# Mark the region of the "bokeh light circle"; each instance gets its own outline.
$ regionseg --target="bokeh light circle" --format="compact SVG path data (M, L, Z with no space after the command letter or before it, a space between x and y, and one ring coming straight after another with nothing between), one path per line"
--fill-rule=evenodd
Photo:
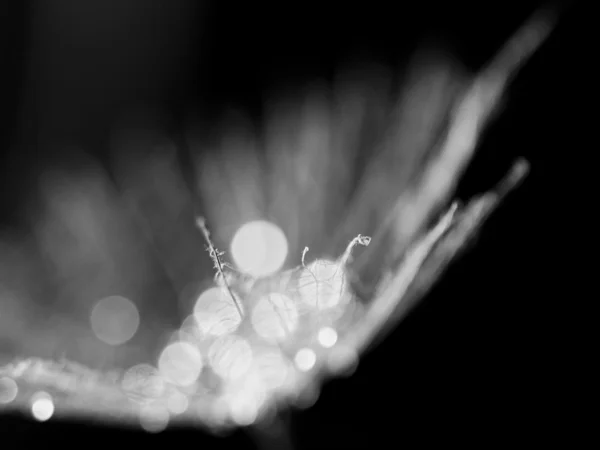
M94 333L99 339L108 344L114 346L121 345L128 341L134 336L138 329L140 321L138 310L134 303L125 297L119 296L111 296L99 300L93 307L90 318L91 326Z
M48 420L53 416L55 409L54 404L50 395L45 392L39 392L33 396L31 406L31 411L34 418L40 422L44 422Z
M331 348L336 344L338 337L336 330L330 327L324 327L319 330L317 338L321 346L325 348Z
M203 368L203 359L199 350L193 345L187 342L175 342L165 347L161 353L158 363L158 367L162 375L168 380L179 386L188 386L196 382Z
M300 371L305 372L311 370L314 366L316 362L316 354L312 349L308 348L303 348L298 351L295 356L294 360L297 367Z
M252 221L243 225L238 229L233 238L231 244L231 253L235 263L239 269L248 274L257 277L270 275L280 270L284 263L288 252L288 243L284 233L279 227L272 223L267 221Z
M18 387L16 382L12 378L6 377L0 377L0 404L7 404L12 402L16 398L18 391Z

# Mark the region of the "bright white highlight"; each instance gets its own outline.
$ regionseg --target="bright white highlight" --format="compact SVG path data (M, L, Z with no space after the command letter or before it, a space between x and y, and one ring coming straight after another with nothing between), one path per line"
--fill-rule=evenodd
M316 355L313 349L305 348L298 351L295 356L294 360L296 365L299 370L305 372L311 370L314 366L316 362Z
M251 318L252 324L257 334L266 340L274 342L282 340L290 335L296 330L298 323L298 311L293 301L288 297L282 294L276 293L271 293L262 297L255 306Z
M338 337L336 330L330 327L324 327L319 330L318 335L318 340L321 346L325 348L330 348L334 346L337 341Z
M167 346L162 352L159 358L158 367L161 374L167 379L180 386L189 386L197 381L203 367L203 359L199 350L191 344L186 342L176 342Z
M4 377L0 377L0 404L7 404L12 402L16 398L18 391L18 387L16 382L12 378Z
M140 320L138 310L134 303L124 297L118 296L110 296L98 301L91 312L90 320L92 329L95 334L99 339L108 344L114 346L121 345L130 340L135 334L139 326Z
M226 289L219 287L212 287L203 292L198 299L194 307L194 316L199 327L202 333L215 336L219 336L234 332L242 321L241 317L235 303L230 294ZM243 303L238 300L238 304L243 310Z
M233 238L231 245L231 251L235 264L244 272L257 277L269 275L274 273L281 269L287 256L288 250L288 244L285 235L281 229L274 224L266 221L254 221L245 224L238 229Z
M32 414L37 421L43 422L49 420L53 416L55 409L54 404L49 394L42 392L35 395L33 399L31 408Z

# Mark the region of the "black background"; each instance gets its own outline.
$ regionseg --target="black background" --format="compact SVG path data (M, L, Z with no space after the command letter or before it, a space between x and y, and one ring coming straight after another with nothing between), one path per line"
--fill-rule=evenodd
M510 88L504 110L485 135L480 150L457 192L463 199L487 189L500 179L515 158L522 155L533 165L528 179L490 219L474 249L453 265L433 291L378 348L363 358L354 377L326 383L314 408L291 413L293 439L298 448L386 448L411 442L472 443L482 446L499 441L552 439L561 432L561 393L556 389L557 355L562 351L551 319L559 306L549 296L556 249L553 225L557 212L557 196L566 174L557 168L574 148L576 99L584 95L578 81L580 30L572 9L566 9L551 37L524 68ZM182 20L186 44L172 44L166 39L151 41L161 58L141 58L137 63L161 73L130 95L148 98L168 112L174 125L192 110L209 122L231 104L240 104L260 121L262 94L319 76L330 80L339 64L354 59L399 66L420 39L425 35L446 48L471 70L479 68L535 9L535 2L480 2L476 5L449 1L443 7L427 0L419 2L351 2L335 4L230 2L203 3L167 17L157 12L151 20ZM0 30L3 37L1 98L2 212L3 222L18 226L20 204L27 199L27 184L43 161L67 157L42 145L53 132L41 126L35 100L30 100L30 51L35 28L34 2L21 1L3 8ZM97 71L94 85L106 88L86 103L76 101L85 85L74 74L72 82L58 88L65 101L78 106L79 121L71 126L62 124L62 135L75 135L102 160L109 120L128 99L118 85L135 64L122 66L121 72ZM35 423L21 417L0 419L1 432L19 429L24 437L52 435L64 443L91 444L85 436L131 437L166 442L185 435L181 445L237 445L252 449L252 441L242 432L221 440L190 430L170 430L156 437L88 423ZM72 57L69 48L59 57Z

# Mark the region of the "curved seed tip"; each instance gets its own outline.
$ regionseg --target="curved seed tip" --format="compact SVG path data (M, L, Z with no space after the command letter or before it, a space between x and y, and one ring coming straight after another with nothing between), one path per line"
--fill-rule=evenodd
M367 236L363 236L359 234L357 238L358 239L358 243L364 246L368 246L369 245L371 241L371 237Z
M301 260L302 266L305 266L305 258L306 254L309 250L309 247L306 246L303 251Z

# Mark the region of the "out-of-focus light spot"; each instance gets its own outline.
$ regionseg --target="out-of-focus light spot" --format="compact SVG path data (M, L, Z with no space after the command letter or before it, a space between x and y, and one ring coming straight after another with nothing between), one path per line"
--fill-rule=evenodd
M158 367L161 374L167 379L180 386L188 386L196 382L203 368L203 359L199 350L191 344L186 342L175 342L164 348L159 358Z
M12 402L16 397L18 393L18 386L16 382L12 378L6 377L0 377L0 404L7 404Z
M262 297L255 306L251 317L252 325L259 336L269 341L279 341L289 336L295 331L298 323L298 311L293 301L287 296L277 293L271 293Z
M32 414L36 420L42 422L46 421L50 419L54 413L55 409L54 404L49 394L43 392L35 394L32 400L31 408Z
M288 244L285 235L281 229L271 222L263 221L254 221L245 224L239 228L233 238L231 245L231 252L236 265L244 272L257 277L269 275L278 271L283 265L287 256L288 250Z
M121 296L110 296L98 301L92 310L90 320L92 329L98 338L109 345L116 346L123 344L131 339L137 331L140 321L138 310L133 302Z
M330 348L334 346L337 341L338 337L336 330L330 327L324 327L319 330L318 335L318 340L321 346L325 348Z
M203 333L215 336L221 336L235 331L242 321L238 310L234 301L227 290L220 287L212 287L203 292L198 299L194 307L194 316L200 329ZM242 302L238 301L238 305L242 308Z
M311 370L314 366L316 362L316 356L315 352L311 349L307 348L303 348L296 353L294 360L297 367L300 371L305 372Z
M220 376L226 379L231 380L237 379L246 374L251 366L253 357L251 348L248 342L243 338L233 335L228 335L215 340L210 347L208 351L208 359L214 371Z
M339 376L348 376L354 373L358 365L359 359L356 350L346 345L339 345L332 349L328 356L327 365L331 372Z
M346 293L345 278L344 268L340 266L337 262L326 260L316 260L308 265L301 273L298 280L298 290L301 300L309 306L321 310L334 307L340 303Z
M168 425L170 417L169 412L165 407L158 405L147 405L140 408L139 415L140 426L146 431L152 433L158 433L166 429Z
M174 391L167 399L167 407L171 414L177 415L182 414L187 410L189 406L189 402L188 397L184 394L178 391Z

